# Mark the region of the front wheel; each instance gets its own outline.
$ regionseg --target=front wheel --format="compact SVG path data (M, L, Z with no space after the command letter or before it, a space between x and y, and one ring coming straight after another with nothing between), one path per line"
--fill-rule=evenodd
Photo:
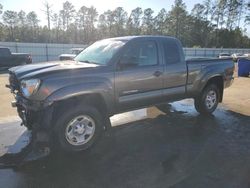
M211 114L214 112L218 105L219 101L219 97L220 93L218 87L214 84L212 84L205 87L205 88L199 96L195 98L195 107L198 112L205 115Z
M98 110L93 107L89 106L81 106L71 109L69 109L62 114L57 119L55 132L57 136L59 147L65 151L80 151L85 150L92 146L95 143L102 132L103 131L102 118Z

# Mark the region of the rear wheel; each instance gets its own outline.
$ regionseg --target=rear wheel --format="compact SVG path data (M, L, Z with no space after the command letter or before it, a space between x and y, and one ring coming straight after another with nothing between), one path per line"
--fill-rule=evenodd
M85 150L92 146L97 140L101 134L103 130L102 119L103 119L99 112L96 108L89 106L79 106L73 109L69 109L62 114L57 119L55 132L57 136L58 142L60 148L66 151L80 151Z
M212 84L205 87L205 88L200 95L201 96L196 97L195 100L194 104L196 109L199 113L207 115L207 114L211 114L214 112L218 105L219 101L219 97L220 93L218 87L214 84Z

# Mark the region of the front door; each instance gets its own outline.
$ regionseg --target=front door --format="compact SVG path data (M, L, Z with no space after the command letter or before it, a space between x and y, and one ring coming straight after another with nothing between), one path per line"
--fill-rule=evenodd
M123 111L141 107L156 103L160 100L162 96L163 78L163 65L160 64L158 50L156 41L147 40L149 41L141 41L127 47L122 55L118 64L118 68L115 74L115 85L116 103L119 111Z

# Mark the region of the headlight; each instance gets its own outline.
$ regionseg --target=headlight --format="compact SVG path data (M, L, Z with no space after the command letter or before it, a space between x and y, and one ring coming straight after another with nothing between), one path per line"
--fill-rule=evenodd
M25 80L21 81L21 89L24 96L27 97L31 96L32 94L36 92L40 84L40 80L38 79L32 79L28 80Z

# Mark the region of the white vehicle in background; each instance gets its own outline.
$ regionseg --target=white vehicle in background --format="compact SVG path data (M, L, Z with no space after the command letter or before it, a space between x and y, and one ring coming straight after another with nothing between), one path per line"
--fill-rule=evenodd
M231 55L228 53L220 53L218 57L221 59L230 58L231 58Z
M72 47L71 52L70 54L62 54L59 56L59 60L61 61L68 60L72 60L80 53L85 49L83 48L73 48Z
M250 53L245 53L247 54L243 54L248 58L250 58Z
M239 53L235 53L233 54L232 55L233 60L237 61L239 58L245 58L249 56L246 54Z

